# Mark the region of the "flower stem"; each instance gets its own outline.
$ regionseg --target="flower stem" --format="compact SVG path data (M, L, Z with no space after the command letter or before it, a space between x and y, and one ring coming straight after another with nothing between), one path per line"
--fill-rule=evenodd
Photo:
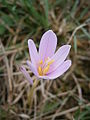
M31 109L33 100L34 91L39 82L39 80L35 80L35 82L33 84L32 89L31 87L30 92L28 96L28 104L30 107Z

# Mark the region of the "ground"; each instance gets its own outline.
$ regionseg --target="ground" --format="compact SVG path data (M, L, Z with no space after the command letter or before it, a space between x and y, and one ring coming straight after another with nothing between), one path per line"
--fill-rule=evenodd
M0 120L59 120L90 120L90 62L90 10L90 1L88 0L47 0L0 0ZM21 72L19 68L23 63L31 75L33 80L36 79L32 72L27 68L26 63L26 59L30 59L27 42L29 38L33 38L38 50L40 39L43 33L51 28L56 34L58 38L58 44L57 49L64 44L70 44L72 47L68 58L72 60L72 66L65 74L54 80L47 80L41 81L34 91L33 96L33 101L32 106L29 105L29 101L28 96L32 87L26 79Z

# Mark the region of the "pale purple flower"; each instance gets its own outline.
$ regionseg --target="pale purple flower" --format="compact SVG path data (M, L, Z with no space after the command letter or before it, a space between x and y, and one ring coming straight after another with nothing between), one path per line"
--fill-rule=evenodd
M52 30L47 30L49 31L45 32L41 39L39 47L39 51L38 53L35 45L33 41L34 40L29 39L28 42L29 51L31 60L31 63L28 59L27 62L27 64L32 72L34 73L37 78L50 79L54 79L60 76L68 70L71 65L71 60L66 60L67 55L68 56L71 46L69 45L64 45L58 49L56 53L55 52L57 44L57 38L55 34ZM33 83L33 82L31 78L25 68L22 65L21 70L25 76L30 82L32 85Z

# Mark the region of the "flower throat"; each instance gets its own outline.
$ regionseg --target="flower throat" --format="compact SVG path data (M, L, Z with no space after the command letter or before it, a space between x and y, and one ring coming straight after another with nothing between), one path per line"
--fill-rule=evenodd
M38 72L40 76L46 75L50 68L50 65L55 61L53 60L48 61L50 62L46 62L50 59L48 57L47 61L46 59L44 63L42 59L39 63L38 70Z

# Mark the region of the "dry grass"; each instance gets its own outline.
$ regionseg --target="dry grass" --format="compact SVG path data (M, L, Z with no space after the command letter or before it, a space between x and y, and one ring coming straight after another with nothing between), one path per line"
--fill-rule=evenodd
M79 0L66 2L65 0L56 0L58 1L50 0L48 3L48 0L41 1L39 0L33 1L32 3L28 0L17 1L11 0L6 1L1 0L0 3L0 62L0 120L29 120L27 119L34 120L86 120L90 119L90 73L90 39L90 22L89 15L90 17L89 6L89 1L81 0L79 3ZM24 77L20 71L18 67L22 64L24 64L31 76L34 81L35 77L25 64L27 59L29 59L29 55L27 43L28 38L33 38L36 44L37 48L39 44L41 36L47 29L51 29L57 34L58 40L58 46L57 48L64 44L71 44L72 46L69 57L72 61L72 65L70 69L62 76L52 81L46 80L44 81L42 80L35 89L33 95L33 102L30 108L28 96L32 87Z

